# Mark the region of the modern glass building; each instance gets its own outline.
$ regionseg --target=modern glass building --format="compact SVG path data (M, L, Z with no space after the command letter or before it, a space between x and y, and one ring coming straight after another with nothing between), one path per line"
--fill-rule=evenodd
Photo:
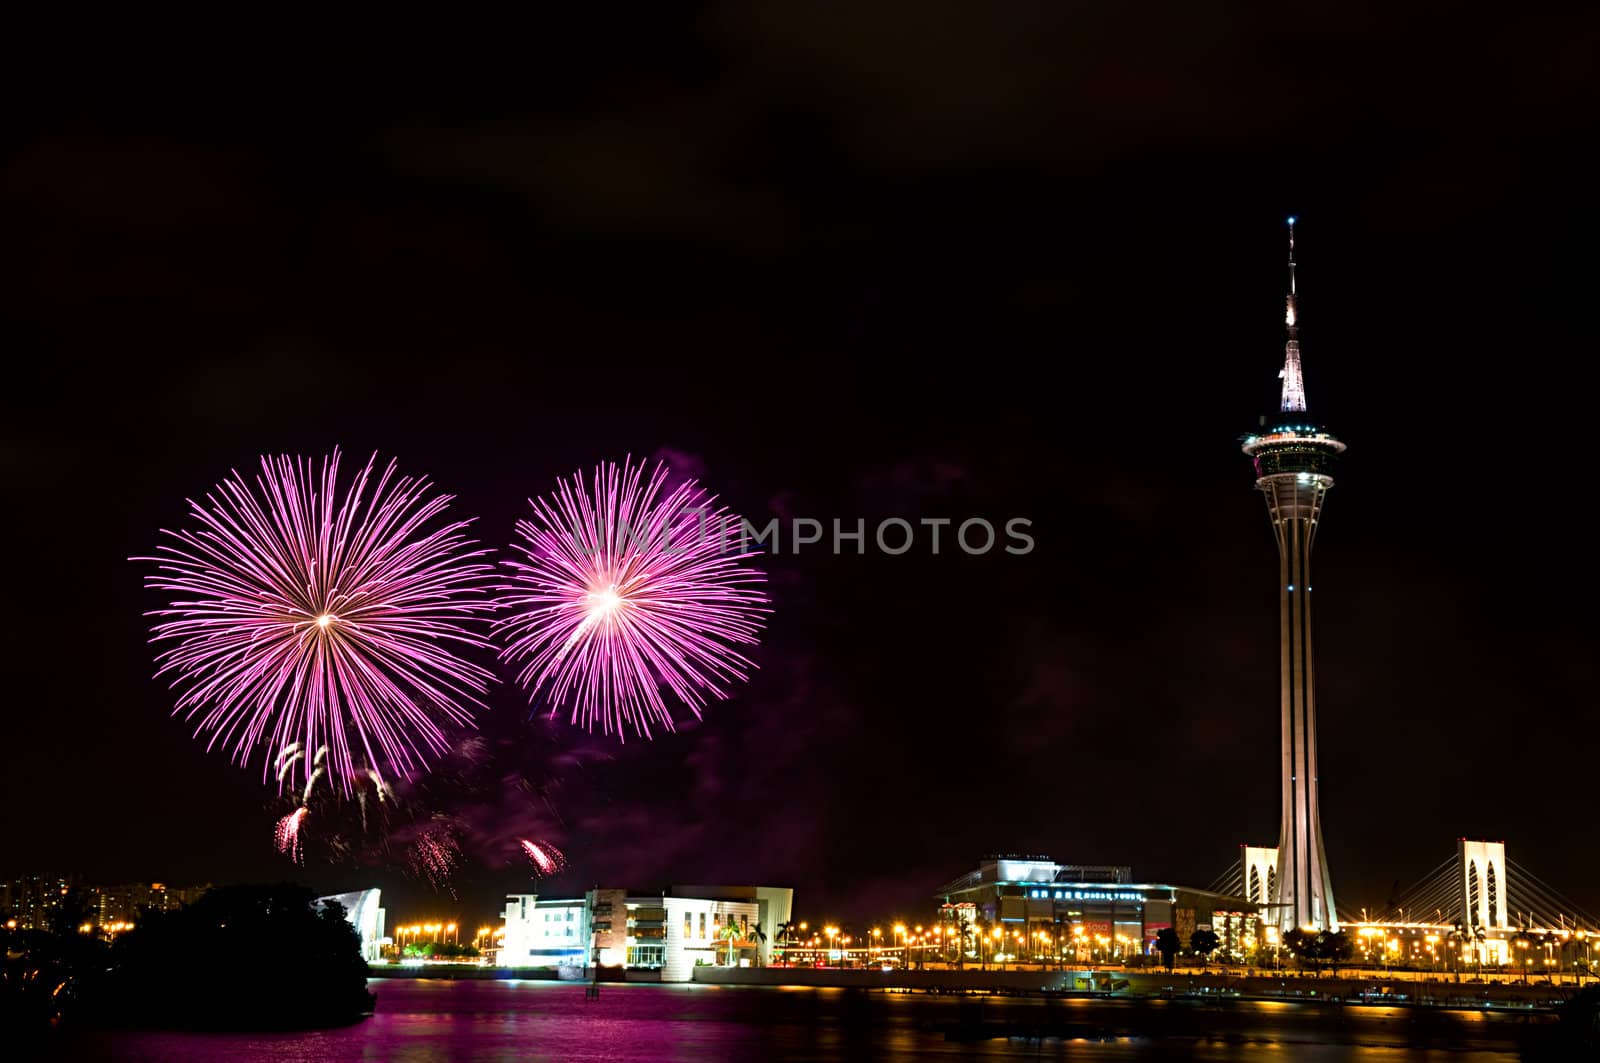
M943 885L937 893L942 920L972 924L974 932L1020 933L1025 940L1047 939L1062 942L1075 959L1118 958L1152 954L1156 936L1162 928L1174 928L1186 946L1196 929L1217 932L1224 950L1244 954L1255 948L1261 906L1236 896L1169 884L1135 882L1130 866L1062 864L1041 855L994 855L983 858L978 868Z

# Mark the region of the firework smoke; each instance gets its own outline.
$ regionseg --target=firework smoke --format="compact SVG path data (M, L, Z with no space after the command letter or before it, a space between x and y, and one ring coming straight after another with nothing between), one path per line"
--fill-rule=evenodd
M365 867L400 867L437 890L448 889L453 875L468 865L502 869L511 860L531 859L519 842L530 837L551 851L566 829L557 811L557 796L584 783L586 764L605 755L598 749L570 749L555 741L561 728L545 720L528 721L516 712L487 714L482 721L487 731L467 734L424 776L392 782L375 773L364 774L357 782L354 800L346 798L320 777L304 805L310 812L298 838L302 854L334 864ZM300 792L272 797L268 806L275 818L295 811Z

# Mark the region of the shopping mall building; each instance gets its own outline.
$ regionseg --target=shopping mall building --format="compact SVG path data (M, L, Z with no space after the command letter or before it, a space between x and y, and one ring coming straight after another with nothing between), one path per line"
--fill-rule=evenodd
M1064 942L1077 959L1112 958L1155 954L1154 941L1161 928L1175 928L1186 949L1195 930L1206 929L1216 932L1222 954L1246 955L1256 949L1261 906L1240 897L1169 884L1135 882L1130 867L1117 865L1067 865L1039 855L998 855L985 857L978 868L942 886L937 895L942 919L1020 933L1030 940L1040 933Z

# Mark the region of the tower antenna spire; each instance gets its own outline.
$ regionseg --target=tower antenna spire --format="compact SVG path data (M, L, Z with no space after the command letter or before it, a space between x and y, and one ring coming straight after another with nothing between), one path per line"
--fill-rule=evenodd
M1287 220L1288 228L1288 249L1289 290L1286 299L1286 326L1287 334L1284 366L1279 375L1283 382L1281 408L1282 412L1302 412L1307 409L1306 396L1297 337L1297 296L1294 251L1294 228L1297 218L1291 215Z

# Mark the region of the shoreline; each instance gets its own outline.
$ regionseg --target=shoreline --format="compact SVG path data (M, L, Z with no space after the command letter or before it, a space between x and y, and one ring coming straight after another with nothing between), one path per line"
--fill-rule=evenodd
M1578 985L1525 985L1517 983L1429 981L1364 976L1280 976L1092 970L1044 971L890 971L820 968L697 968L691 981L662 983L658 972L602 969L598 981L602 988L615 985L661 985L670 987L795 988L875 990L888 993L975 998L1030 998L1044 1000L1170 1001L1220 1004L1265 1002L1333 1007L1363 1006L1424 1010L1548 1014L1580 990ZM421 967L373 966L372 981L409 980L533 981L577 985L593 982L593 969L509 968L443 964Z

